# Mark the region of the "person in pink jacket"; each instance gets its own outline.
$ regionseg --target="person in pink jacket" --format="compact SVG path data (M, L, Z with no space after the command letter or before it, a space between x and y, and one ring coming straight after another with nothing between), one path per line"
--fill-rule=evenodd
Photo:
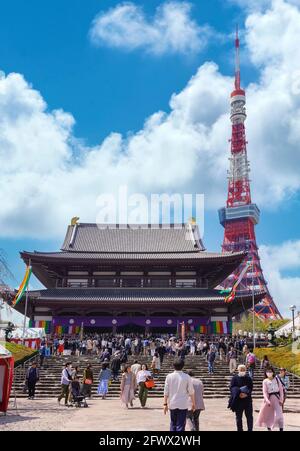
M284 421L283 415L283 411L284 393L282 384L272 367L266 369L265 378L263 382L263 392L264 400L258 416L257 425L259 427L266 427L270 431L275 427L279 427L280 431L283 431Z

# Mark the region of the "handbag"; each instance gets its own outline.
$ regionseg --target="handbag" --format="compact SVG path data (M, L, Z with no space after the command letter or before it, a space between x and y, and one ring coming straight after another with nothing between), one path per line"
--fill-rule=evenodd
M88 385L92 385L92 380L90 379L85 379L84 384Z
M153 379L150 379L145 381L145 385L147 389L151 389L155 387L155 383Z

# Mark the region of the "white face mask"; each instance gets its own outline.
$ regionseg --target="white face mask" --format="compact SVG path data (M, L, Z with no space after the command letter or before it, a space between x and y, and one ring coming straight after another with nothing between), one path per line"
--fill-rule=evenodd
M246 375L246 371L241 371L240 373L239 371L239 376L242 377Z

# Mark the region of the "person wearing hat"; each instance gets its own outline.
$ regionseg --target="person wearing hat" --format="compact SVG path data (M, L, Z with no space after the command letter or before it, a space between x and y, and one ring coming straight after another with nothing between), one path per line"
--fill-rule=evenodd
M231 395L229 401L228 408L235 412L236 416L236 423L238 431L243 431L243 414L244 412L247 420L248 431L253 431L253 409L252 398L253 382L250 376L247 375L246 365L238 365L238 374L233 376L231 381L230 388Z

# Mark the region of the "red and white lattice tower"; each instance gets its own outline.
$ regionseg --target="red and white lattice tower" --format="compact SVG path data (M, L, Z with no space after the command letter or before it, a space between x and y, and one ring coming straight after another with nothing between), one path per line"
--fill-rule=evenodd
M230 168L228 172L228 191L227 206L219 210L219 214L220 222L225 230L222 251L227 252L247 251L248 254L245 260L237 270L222 283L223 288L231 288L234 283L247 262L251 261L251 265L245 274L238 288L238 291L262 291L266 293L265 297L255 308L257 315L263 318L280 318L281 316L271 296L264 278L258 253L255 234L255 225L259 223L260 212L256 204L252 203L251 198L249 171L250 173L249 162L247 155L247 144L245 131L246 109L246 99L245 92L240 85L240 56L239 51L240 43L237 29L235 45L236 47L236 60L235 83L234 90L231 95L231 114L232 130L231 147Z

